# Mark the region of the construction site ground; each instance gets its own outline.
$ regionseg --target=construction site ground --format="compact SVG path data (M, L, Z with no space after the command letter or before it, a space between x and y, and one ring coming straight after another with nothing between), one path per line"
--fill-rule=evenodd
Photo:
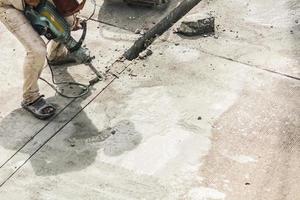
M188 37L175 34L172 29L179 25L180 21L158 38L149 46L153 54L144 59L129 61L118 61L119 57L140 37L136 30L147 31L167 15L182 0L174 0L165 8L151 8L130 7L123 3L97 0L96 13L88 23L87 46L96 57L94 63L97 69L107 73L107 79L94 86L85 97L74 99L64 98L55 93L46 83L40 81L40 89L50 102L58 107L59 114L50 121L40 121L19 107L22 100L22 65L26 50L0 23L0 85L0 200L187 200L300 200L300 59L300 2L296 0L232 0L228 1L212 0L203 0L182 19L206 15L215 17L216 34L208 37ZM55 81L74 81L86 83L95 76L86 65L54 67ZM93 1L88 1L81 15L87 17L93 12ZM59 85L60 89L69 94L78 93L78 87ZM41 76L51 82L50 68L46 67Z

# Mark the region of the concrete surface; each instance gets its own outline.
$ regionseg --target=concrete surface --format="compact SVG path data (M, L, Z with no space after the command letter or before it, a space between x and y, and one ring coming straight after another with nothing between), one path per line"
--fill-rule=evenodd
M168 3L154 9L153 8L145 7L129 6L122 1L124 0L96 0L96 14L91 19L104 22L122 29L134 32L138 29L141 31L146 31L153 27L154 25L162 19L183 0L173 0L168 2ZM94 0L87 1L85 8L81 11L81 15L85 17L89 17L93 11L94 7L94 2Z
M70 100L58 96L47 86L41 82L42 91L61 109L68 105L62 113L49 124L35 119L19 108L21 92L21 67L24 51L18 42L0 25L0 44L5 51L1 51L0 96L0 166L15 153L17 154L0 169L0 184L28 159L26 164L0 188L0 200L20 199L25 200L109 199L120 200L124 199L203 200L219 199L292 200L300 199L299 187L300 181L300 127L299 116L300 112L299 55L300 49L299 14L300 6L297 0L278 1L272 0L265 1L255 0L248 1L234 0L228 1L204 0L188 14L193 16L208 13L216 17L217 32L215 37L200 38L190 38L174 35L170 29L150 47L154 53L144 60L114 62L133 42L138 36L131 32L135 27L127 28L116 19L114 24L120 28L103 25L95 21L89 23L90 29L86 43L97 57L95 63L100 70L110 69L110 74L104 82L97 84L86 97L74 101L69 105ZM63 66L55 69L56 80L74 80L86 83L93 76L86 66ZM42 148L37 151L40 146L102 90L102 93ZM46 124L47 126L19 152L18 149ZM144 27L145 21L140 17L136 27ZM113 13L112 20L116 17L122 18L123 13ZM102 8L102 4L98 2L101 16L105 12ZM49 79L50 75L47 69L42 75Z

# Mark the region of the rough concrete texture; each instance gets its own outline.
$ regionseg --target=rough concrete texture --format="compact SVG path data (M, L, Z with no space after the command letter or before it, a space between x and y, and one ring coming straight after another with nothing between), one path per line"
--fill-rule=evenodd
M162 19L168 14L170 10L174 9L182 0L173 0L155 9L149 8L150 7L145 7L129 6L121 0L96 0L96 15L92 18L95 20L100 20L103 22L110 24L119 28L134 32L138 29L143 32L148 30L152 27ZM82 12L82 16L89 17L93 10L93 0L87 2L87 5Z
M214 21L214 17L199 18L198 16L193 17L195 18L190 19L187 21L182 21L179 27L176 27L174 30L175 33L181 34L185 36L208 36L214 34L215 26Z
M29 158L45 141L91 99L101 90L101 95L44 146L11 178L0 189L0 199L8 200L15 199L33 200L102 199L127 200L131 199L194 200L239 200L243 199L252 200L293 200L300 199L299 187L300 181L300 142L299 138L300 126L300 82L299 55L300 47L299 16L300 6L297 0L278 1L272 0L262 1L258 0L246 1L238 0L224 1L204 0L187 15L209 13L216 18L216 37L181 37L168 31L150 47L153 54L144 59L130 62L118 62L109 67L111 75L104 82L97 84L86 97L73 102L16 155L0 169L0 183L4 180ZM0 25L0 44L5 51L1 51L0 96L0 166L46 123L35 119L19 108L21 92L21 64L24 51L18 42ZM119 28L102 25L96 22L90 22L87 44L97 57L95 62L99 69L104 70L118 58L136 39L136 34ZM55 70L58 79L65 79L85 82L93 76L86 66L63 66ZM61 109L71 101L58 96L47 86L41 83L43 91L51 101L58 104ZM42 76L50 78L49 73L46 69ZM138 23L142 26L145 20L141 18Z

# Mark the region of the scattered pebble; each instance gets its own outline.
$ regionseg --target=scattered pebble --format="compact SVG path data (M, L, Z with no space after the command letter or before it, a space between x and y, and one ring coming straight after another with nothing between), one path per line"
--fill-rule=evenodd
M132 77L137 77L137 74L133 74L132 72L128 75Z

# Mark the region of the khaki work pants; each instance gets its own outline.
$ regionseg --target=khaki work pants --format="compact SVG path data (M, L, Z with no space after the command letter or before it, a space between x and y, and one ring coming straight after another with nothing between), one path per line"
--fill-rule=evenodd
M47 48L45 43L39 35L35 31L32 27L30 23L25 17L22 12L9 5L1 5L0 1L0 20L13 35L21 42L24 47L26 51L26 55L23 67L23 74L24 78L23 85L23 98L26 103L30 103L36 100L40 96L38 84L38 80L46 61L47 52ZM63 46L53 41L51 41L48 47L48 59L52 60L62 56L66 55L67 51Z

